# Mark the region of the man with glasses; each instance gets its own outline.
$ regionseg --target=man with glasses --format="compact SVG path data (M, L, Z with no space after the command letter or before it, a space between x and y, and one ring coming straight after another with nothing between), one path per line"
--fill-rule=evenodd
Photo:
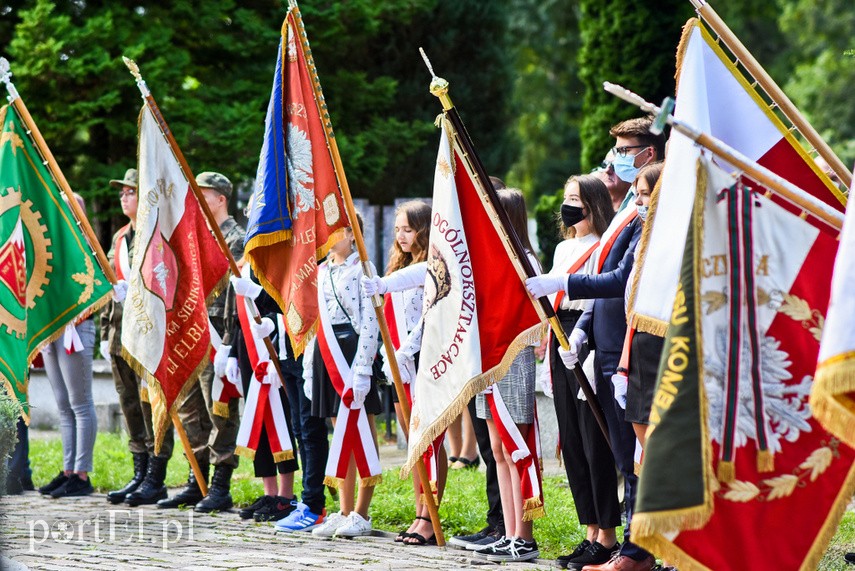
M173 451L173 434L171 429L166 432L160 454L155 456L150 404L141 398L142 388L140 379L121 354L122 313L122 302L111 301L105 308L100 317L100 349L102 357L111 361L112 372L129 436L129 449L132 454L134 472L130 481L123 488L107 493L108 501L114 504L125 502L131 505L150 504L167 496L164 481L167 463ZM117 188L123 214L128 217L129 223L118 230L113 237L108 257L119 281L127 281L132 263L135 225L138 205L137 184L138 176L137 169L129 168L122 179L111 180L110 185Z
M609 132L615 139L615 147L607 154L605 168L597 173L607 185L616 214L600 241L600 246L596 254L600 258L599 273L595 275L538 276L525 281L533 297L542 297L563 289L568 299L594 299L594 303L580 317L569 337L570 351L558 350L567 368L575 368L585 344L593 350L595 377L592 381L605 418L614 459L625 480L625 500L627 521L623 544L605 545L595 542L587 546L584 552L563 557L560 562L563 567L577 571L650 571L654 563L653 556L628 540L638 478L634 472L635 434L631 424L625 420L625 412L616 402L611 378L617 371L627 329L624 300L624 294L634 261L634 253L642 232L642 220L637 216L632 185L640 168L659 159L664 151L665 137L652 135L648 132L653 120L649 118L636 118L616 124Z
M649 118L637 118L622 122L611 128L610 135L615 138L615 146L609 150L600 167L593 172L601 178L608 188L615 211L619 212L635 201L631 186L639 169L645 165L662 159L664 155L664 137L649 134L649 128L653 121Z

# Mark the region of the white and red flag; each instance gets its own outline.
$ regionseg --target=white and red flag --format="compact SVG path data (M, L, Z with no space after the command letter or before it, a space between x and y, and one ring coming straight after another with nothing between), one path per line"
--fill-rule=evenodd
M452 140L452 128L444 119L434 179L433 208L423 314L424 332L410 423L409 456L403 470L406 474L430 445L463 410L471 398L505 376L518 353L527 346L539 342L543 334L541 319L526 289L508 238L492 206L476 187L475 176L456 138Z
M759 93L726 56L721 47L696 18L686 24L677 55L677 84L675 118L723 142L834 208L843 211L844 198L837 188L817 166ZM685 166L696 164L700 148L687 137L675 132L670 139L654 221L642 237L641 252L642 265L636 273L629 301L630 324L638 330L663 336L670 317L680 273L680 256L690 222L693 196L691 190L697 186L696 170ZM788 210L796 212L791 206L785 205Z
M810 401L815 415L823 425L849 445L855 447L855 325L855 297L852 293L852 285L855 281L855 206L849 205L847 211L833 272L830 304L823 330L816 374Z
M217 294L225 283L228 263L206 221L184 173L148 105L142 108L139 124L139 185L134 257L128 276L129 287L124 306L122 333L122 354L147 383L152 409L156 451L159 447L171 422L170 411L184 396L206 365L211 344L206 304L206 299Z

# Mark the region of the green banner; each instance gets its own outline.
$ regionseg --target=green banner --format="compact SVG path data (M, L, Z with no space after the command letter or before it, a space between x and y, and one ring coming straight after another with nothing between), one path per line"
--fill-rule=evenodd
M652 431L648 433L639 480L639 489L632 524L632 540L654 551L660 547L661 534L676 529L694 529L702 526L711 516L713 499L709 489L710 464L704 389L702 374L699 298L698 294L706 177L699 167L698 186L692 219L686 241L679 283L665 339L650 418Z
M42 347L63 333L65 326L89 314L109 299L112 288L101 269L69 208L29 137L25 125L13 107L4 105L0 111L0 268L0 384L19 401L24 419L29 420L29 408L27 402L28 370L30 364Z

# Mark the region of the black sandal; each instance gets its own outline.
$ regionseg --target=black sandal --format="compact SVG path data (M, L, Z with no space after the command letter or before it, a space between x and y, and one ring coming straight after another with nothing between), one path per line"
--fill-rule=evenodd
M419 519L425 521L431 522L432 524L432 520L428 517L422 516L416 516L415 520L416 519Z
M457 458L459 459L457 460L463 464L465 468L478 468L480 464L480 458L477 454L474 459L470 460L464 457Z
M437 544L435 535L427 539L419 533L413 533L408 536L417 542L405 542L404 545L420 546L427 545L435 545Z
M450 456L449 455L448 460L449 465L459 460L459 458L458 457Z
M403 542L403 540L409 537L411 537L411 534L405 529L404 529L395 537L394 541L397 542Z

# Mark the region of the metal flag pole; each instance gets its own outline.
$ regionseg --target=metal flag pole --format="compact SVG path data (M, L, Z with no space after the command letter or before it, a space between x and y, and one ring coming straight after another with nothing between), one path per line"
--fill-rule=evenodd
M767 187L771 191L800 208L806 213L824 222L838 231L842 229L843 215L785 179L712 136L702 132L670 115L667 111L673 107L668 100L660 107L648 102L638 95L619 85L604 81L603 87L606 91L629 103L637 106L643 111L657 116L655 123L667 123L675 130L739 169L752 179Z
M8 100L18 113L26 126L36 147L44 159L45 163L59 187L66 197L67 202L91 248L103 272L110 283L115 284L117 280L116 276L91 226L85 213L74 197L72 190L36 124L11 80L12 73L7 59L0 57L0 82L5 83L8 94Z
M476 151L457 110L448 94L449 84L445 79L436 76L424 50L420 47L420 52L432 77L430 92L440 100L445 115L451 123L454 131L453 136L464 152L463 160L467 161L475 176L475 187L483 197L487 198L498 216L501 229L506 234L515 255L511 258L518 271L528 277L537 275L514 228L510 223L507 213L489 179L488 174ZM607 442L611 447L611 441L602 408L582 368L578 362L572 369L577 381ZM569 343L565 332L552 306L544 296L536 300L528 295L540 317L547 321L561 347L567 351Z
M344 203L351 226L364 274L368 277L374 276L361 230L358 224L355 209L332 127L328 109L325 101L300 12L295 0L289 0L289 8L294 14L298 26L297 35L303 46L309 72L311 76L316 105L323 124L325 137L342 194ZM410 409L403 386L393 344L383 309L383 297L378 294L372 297L372 302L389 363L395 388L401 409L402 422L407 438L410 419ZM423 497L429 512L438 547L445 547L445 541L438 512L438 508L430 486L429 479L423 460L419 457L416 468L424 492Z
M848 189L851 185L853 175L830 147L760 64L752 55L706 0L690 0L698 13L721 39L738 60L769 96L773 102L806 139L817 153L824 159Z
M153 96L142 78L137 63L124 56L123 61L133 76L145 102L157 122L196 198L198 203L208 222L208 226L214 235L221 250L228 261L232 273L239 277L241 273L209 206L197 183L188 164L160 110ZM174 409L170 414L174 425L181 439L185 454L193 470L203 495L207 495L207 485L191 447L183 426ZM276 351L269 338L265 336L264 343L280 378L283 378ZM251 316L257 324L261 322L261 317L254 303L248 303L247 307Z

